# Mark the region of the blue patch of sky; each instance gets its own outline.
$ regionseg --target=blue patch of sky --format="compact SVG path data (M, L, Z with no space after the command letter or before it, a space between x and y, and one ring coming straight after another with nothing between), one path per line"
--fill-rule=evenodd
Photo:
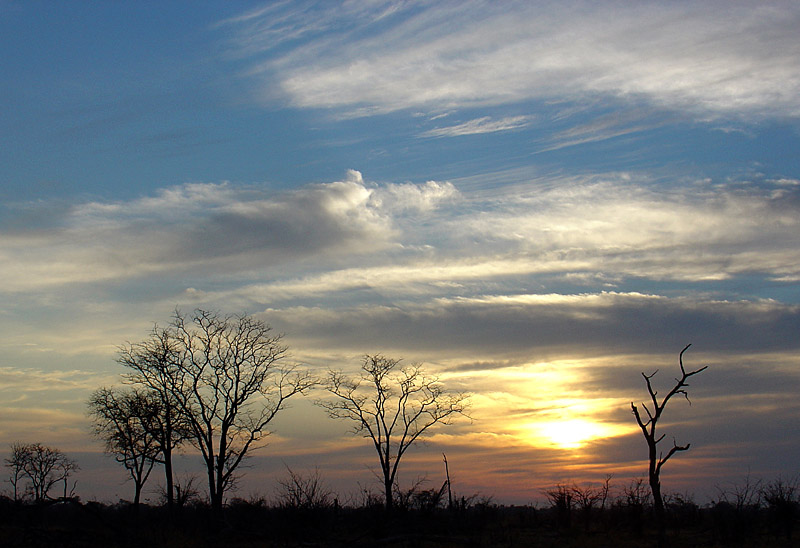
M196 4L34 4L5 12L0 28L5 52L0 97L10 107L3 117L0 156L3 199L31 199L80 193L105 199L123 199L148 194L161 187L192 181L262 182L281 188L341 178L346 168L360 169L368 180L443 180L530 166L542 171L588 172L647 170L661 173L668 179L710 177L722 179L758 168L769 176L796 176L800 171L796 125L764 123L728 127L722 122L697 123L654 111L643 113L599 100L582 104L547 104L540 101L502 107L465 109L432 120L431 113L403 112L341 121L327 111L258 106L236 102L233 90L243 84L241 74L229 74L237 59L228 59L214 24L227 16L238 15L253 5L236 3L225 7ZM522 115L532 116L527 126L501 132L447 137L421 137L429 129L452 126L489 115L493 120ZM390 16L368 28L376 33L393 22ZM292 42L279 45L275 52L292 47Z

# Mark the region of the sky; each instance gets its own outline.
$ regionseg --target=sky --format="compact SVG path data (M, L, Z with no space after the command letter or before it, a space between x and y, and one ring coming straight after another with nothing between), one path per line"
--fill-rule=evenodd
M0 389L0 448L17 441L51 444L76 458L82 467L76 492L85 499L131 498L132 486L92 434L85 406L91 390L120 383L119 345L144 340L154 323L167 324L176 308L250 313L284 334L293 362L320 373L333 369L356 372L362 355L377 353L422 364L448 388L471 393L470 418L432 432L430 440L409 452L399 474L402 486L426 476L430 487L442 484L444 451L457 493L485 495L504 503L529 503L556 482L591 484L613 474L612 487L646 475L646 446L629 406L647 399L643 371L664 395L675 381L681 348L687 369L709 368L691 380L690 402L673 400L661 423L667 442L692 445L663 467L663 489L707 499L745 477L794 477L800 455L800 86L800 4L793 2L427 2L380 0L329 2L0 2ZM285 469L315 470L342 494L377 488L373 449L314 405L315 392L278 416L269 445L252 455L240 495L271 494ZM188 449L182 460L189 475L198 458Z

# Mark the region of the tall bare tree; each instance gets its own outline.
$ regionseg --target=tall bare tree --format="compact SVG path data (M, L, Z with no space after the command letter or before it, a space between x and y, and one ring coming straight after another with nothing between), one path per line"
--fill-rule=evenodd
M159 402L160 412L150 425L155 429L149 433L154 436L161 452L159 459L164 465L166 499L168 508L172 509L175 501L175 491L173 467L173 453L186 439L189 434L188 421L173 394L177 389L179 349L176 341L170 330L155 326L147 339L138 343L130 343L120 348L117 361L130 370L125 376L128 382L142 386L153 393Z
M139 507L142 489L152 470L162 453L161 428L162 417L164 410L160 400L154 392L141 388L116 392L111 388L100 388L91 395L88 403L90 416L94 419L94 434L104 441L107 453L114 455L116 461L125 467L134 483L135 488L133 505L135 509Z
M333 418L354 421L354 433L362 434L371 440L379 458L385 494L386 509L391 510L393 506L393 489L396 483L398 467L406 451L430 428L437 424L449 424L452 418L465 412L468 397L461 393L447 393L436 377L426 375L419 363L400 368L400 361L379 355L365 355L359 376L352 378L334 370L330 372L325 387L335 398L317 402Z
M680 446L673 438L673 445L665 454L659 450L658 445L664 438L665 434L657 435L657 425L670 399L677 394L683 395L691 405L686 388L688 386L687 379L705 370L708 366L687 372L683 363L683 355L692 344L687 344L679 354L679 360L681 376L675 379L676 383L660 401L658 397L658 393L652 386L651 379L657 374L658 370L649 375L642 372L650 399L652 409L645 403L641 404L646 414L646 419L643 418L635 404L631 401L631 409L638 425L642 431L648 446L649 460L648 477L653 499L653 504L656 522L659 533L659 544L663 546L665 538L665 525L664 504L661 491L660 474L662 467L675 453L685 451L690 448L690 444Z
M232 485L237 468L246 456L269 432L267 427L277 414L286 407L290 398L305 391L316 383L310 375L287 363L287 347L282 344L282 335L275 335L266 323L247 315L223 316L215 312L196 310L189 318L177 311L170 330L177 352L171 391L192 429L192 441L199 449L205 461L212 509L219 516L222 510L225 491Z

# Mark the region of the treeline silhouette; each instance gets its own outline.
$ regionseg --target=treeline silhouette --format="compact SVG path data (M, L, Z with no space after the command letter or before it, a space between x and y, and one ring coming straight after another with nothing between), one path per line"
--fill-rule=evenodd
M215 523L215 514L208 498L189 486L189 496L176 500L174 506L141 504L136 511L129 500L109 505L67 496L36 502L0 497L0 538L3 546L265 546L351 546L428 547L485 546L489 547L536 546L542 547L649 546L661 542L654 518L652 499L646 480L638 478L618 487L609 478L601 484L558 484L540 493L546 501L537 505L509 506L498 504L488 497L455 495L451 505L444 489L418 484L404 490L395 489L393 511L387 512L382 493L365 488L344 500L328 489L318 470L303 474L289 469L273 496L233 497L227 502L221 527ZM794 532L798 519L800 482L780 478L765 482L749 480L719 489L715 500L701 507L687 494L665 493L666 543L676 547L716 547L739 546L788 547L797 545Z
M110 504L83 502L75 495L77 463L59 450L39 443L15 442L5 463L12 492L0 499L0 544L11 546L221 546L520 546L642 546L768 546L792 545L800 504L800 484L796 478L753 481L718 489L718 498L701 508L690 497L661 490L660 471L669 458L690 448L676 443L665 453L657 447L665 436L655 430L672 396L688 396L687 379L706 369L686 370L682 361L689 344L678 355L681 375L661 399L652 382L656 373L644 374L649 402L630 406L648 445L649 476L617 487L608 476L601 485L557 485L538 493L547 501L545 505L503 506L477 494L463 495L453 490L446 455L444 481L432 487L422 480L401 490L398 473L404 454L433 427L445 425L469 412L469 394L450 392L419 364L409 364L378 354L364 356L358 375L332 371L320 376L288 361L288 349L267 324L249 315L228 315L197 309L190 316L177 311L168 327L155 326L146 339L119 348L118 361L124 368L121 386L97 388L87 402L93 433L128 474L133 484L133 500ZM263 445L273 418L285 409L289 400L316 389L324 395L314 401L333 418L350 422L354 434L365 437L378 454L380 489L363 488L345 498L329 489L319 470L303 473L288 467L274 497L256 496L246 499L231 496L241 464L253 450ZM184 446L192 447L205 466L204 479L176 476L172 456ZM165 474L160 504L143 504L142 493L153 471L160 466Z

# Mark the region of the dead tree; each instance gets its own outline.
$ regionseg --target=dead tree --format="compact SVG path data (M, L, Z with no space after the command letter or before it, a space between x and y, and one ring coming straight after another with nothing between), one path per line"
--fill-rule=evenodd
M664 434L658 435L656 429L659 421L669 400L677 394L682 394L691 405L686 388L688 378L705 370L708 366L692 371L686 372L683 363L683 354L692 345L688 343L679 354L681 377L675 379L676 383L670 391L659 401L657 391L653 388L651 380L656 374L658 370L650 375L643 373L653 410L646 404L642 402L642 407L645 411L647 418L642 417L636 405L631 401L632 412L647 442L649 454L649 460L648 477L652 495L654 512L659 535L659 545L663 545L665 540L665 513L660 481L660 475L662 467L675 453L688 450L691 444L678 445L673 438L673 445L665 454L659 450L658 445L664 438Z
M448 510L452 510L453 508L452 486L449 472L449 468L447 458L445 453L443 453L443 457L445 468L446 476L446 480L445 484L447 488L448 498Z
M467 396L463 394L446 392L436 377L428 377L418 363L399 368L399 360L387 358L381 355L366 355L362 364L360 376L351 379L338 372L331 372L325 387L335 398L318 402L332 418L348 419L354 422L354 433L359 433L370 439L379 457L387 512L393 509L393 491L400 462L406 451L430 428L437 424L448 424L455 415L464 414Z

